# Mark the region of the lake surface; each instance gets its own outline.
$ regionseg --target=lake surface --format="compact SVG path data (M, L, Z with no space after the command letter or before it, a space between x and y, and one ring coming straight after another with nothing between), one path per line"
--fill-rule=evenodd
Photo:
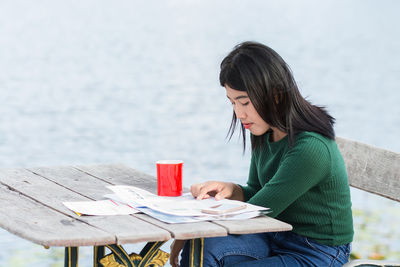
M255 40L269 45L279 53L291 67L303 95L315 104L324 105L337 120L336 131L337 135L394 151L400 152L400 51L400 36L399 1L300 1L210 1L93 1L22 1L2 0L0 7L0 167L20 167L104 163L122 163L155 176L155 161L161 159L184 159L184 186L211 179L228 180L243 184L246 180L250 155L249 150L243 156L241 144L236 136L228 143L225 138L232 114L231 106L218 82L219 62L237 43L247 40ZM352 190L353 207L355 211L356 235L353 249L364 256L378 250L393 259L400 257L400 205L356 190ZM47 250L0 230L0 266L29 266L48 266L62 266L63 250L58 248ZM80 266L88 266L91 261L90 249L82 249Z

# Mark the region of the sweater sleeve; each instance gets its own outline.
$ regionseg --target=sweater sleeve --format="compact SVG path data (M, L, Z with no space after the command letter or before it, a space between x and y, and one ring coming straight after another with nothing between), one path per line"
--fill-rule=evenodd
M247 184L246 186L238 185L242 188L244 199L246 202L253 196L261 189L261 185L259 181L257 171L254 154L253 154L251 158L250 165L249 174Z
M277 171L273 177L255 194L247 201L250 203L271 208L272 212L267 216L275 217L285 210L288 206L299 198L330 173L330 154L328 149L324 143L316 138L312 142L299 140L296 143L283 158Z

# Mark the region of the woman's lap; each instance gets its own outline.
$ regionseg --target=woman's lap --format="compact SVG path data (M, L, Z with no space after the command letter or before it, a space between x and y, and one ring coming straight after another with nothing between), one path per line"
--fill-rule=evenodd
M243 235L230 235L225 237L207 238L204 241L204 267L209 266L311 266L341 266L348 261L350 250L350 245L337 246L329 246L320 244L308 238L289 232L274 233ZM181 267L188 266L187 262L188 256L188 246L187 245L182 253Z
M269 254L268 240L265 234L247 234L245 235L230 235L222 237L206 238L204 239L203 254L203 266L227 266L239 262L260 259ZM181 267L189 266L188 262L189 256L189 242L186 243L182 253Z

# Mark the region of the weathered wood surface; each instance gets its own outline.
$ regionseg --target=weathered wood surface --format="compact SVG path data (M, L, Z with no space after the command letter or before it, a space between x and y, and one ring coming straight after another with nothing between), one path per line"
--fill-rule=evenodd
M336 140L345 162L348 173L350 185L356 188L379 195L380 195L393 200L400 201L400 154L358 142L338 137Z
M88 174L99 178L104 181L114 184L120 184L136 186L147 190L156 194L157 189L156 178L128 167L120 164L114 165L101 165L97 167L99 165L85 166L77 166L76 168ZM223 228L210 222L201 222L190 224L170 224L159 221L146 215L139 214L134 216L168 231L174 239L185 239L203 237L223 236L227 235L227 231Z
M0 185L0 205L1 209L0 216L0 226L10 232L20 237L31 241L37 244L47 246L68 246L74 243L76 246L97 245L103 245L111 243L115 243L115 236L102 230L89 225L82 221L70 217L49 208L10 189L3 185ZM82 231L85 233L83 236Z
M165 223L153 218L143 214L138 214L136 216L148 222L158 226L169 231L174 239L191 239L203 237L208 237L225 236L229 233L225 228L218 225L212 222L203 222L189 223L171 224Z
M262 216L250 220L232 221L212 221L215 223L226 228L229 234L236 234L257 233L266 232L266 228L270 232L289 231L293 229L291 225L275 219L266 216Z
M156 178L152 176L134 169L122 164L104 164L100 165L96 165L74 166L78 169L91 175L107 182L114 185L119 185L119 184L136 186L144 189L155 194L157 193L157 189Z
M0 199L0 203L4 204L0 209L3 214L0 219L0 225L11 232L39 244L51 246L72 246L133 243L148 241L165 241L172 237L178 239L186 239L202 237L224 236L230 233L252 233L256 232L289 230L286 224L277 225L272 218L258 218L236 223L232 222L203 222L184 224L170 224L164 223L143 214L137 214L129 216L78 216L61 203L65 201L82 201L103 199L104 194L111 193L105 186L119 184L138 186L154 193L156 192L156 178L123 165L117 164L111 165L71 166L45 167L25 169L6 169L0 170L0 184L4 185L1 189L4 194ZM32 218L19 225L15 226L23 218ZM7 213L12 214L11 218L3 215ZM11 208L10 203L15 203ZM42 234L47 231L48 235Z
M71 201L96 200L103 199L103 194L112 193L105 187L112 184L122 184L138 186L154 192L156 185L154 177L148 176L135 170L122 165L100 165L98 169L96 165L75 168L70 166L48 167L30 168L31 174L25 170L20 170L28 177L24 180L44 189L38 190L28 190L20 185L14 177L10 175L10 184L27 194L33 196L38 199L43 203L54 204L58 207L60 203L54 203L61 191L61 195L67 195L72 192L78 195L73 199L68 200ZM124 216L117 216L107 217L109 216L79 217L83 220L97 227L111 232L116 234L117 244L130 243L144 241L157 241L166 240L172 237L180 239L194 238L205 236L210 237L227 235L227 231L223 228L210 222L201 222L189 225L187 224L170 224L164 223L144 215L133 215L131 219L127 220ZM77 217L74 213L61 204L61 211ZM49 195L43 195L38 191L43 191L46 188L51 191ZM41 181L34 183L33 179ZM136 184L136 177L139 177L138 182ZM86 200L81 198L86 196ZM86 172L82 172L82 168Z
M72 167L70 166L50 167L30 168L31 171L47 179L60 183L65 187L89 198L95 200L103 199L103 195L107 193L113 193L105 187L114 184L120 184L137 186L153 192L156 190L156 181L154 177L145 174L123 165L99 165ZM144 221L159 228L159 231L153 231L149 233L155 236L160 236L160 230L168 231L171 236L176 238L189 237L195 238L203 235L214 236L226 235L226 230L221 227L208 222L202 222L190 225L177 225L164 223L146 216L134 215L135 219ZM135 233L138 232L137 236L144 235L150 237L148 232L139 229L143 227L144 222L125 226L119 225L121 231L126 231L125 235L118 235L118 243L127 243L133 241L126 238L128 232L135 237ZM105 220L99 220L96 224L103 222Z
M79 170L71 166L60 166L58 167L47 167L29 168L29 172L30 171L39 176L47 180L64 188L69 191L72 191L89 199L96 200L104 199L104 195L108 194L113 192L105 187L112 185L112 184L97 178Z
M68 174L69 167L58 167L60 172L46 169L46 171L51 172L52 175L64 173L69 180L78 183L74 187L75 191L73 191L63 185L57 184L50 180L24 169L0 170L0 179L2 183L19 192L56 211L68 216L72 219L78 220L109 233L113 241L109 238L103 241L109 244L116 243L120 244L127 243L133 243L147 241L163 241L171 238L169 232L132 216L86 216L80 217L64 206L61 202L68 201L84 201L96 199L78 193L86 189L79 186L79 179L85 179L81 177L76 180ZM96 190L87 190L93 194L101 195L107 192L105 186L102 192L96 192ZM70 239L64 241L70 246L77 244L69 243ZM97 245L93 241L87 245ZM38 173L43 173L38 169L34 169ZM18 206L14 206L16 210L21 208ZM86 174L89 178L97 179ZM86 233L80 230L81 235ZM94 179L93 186L97 184ZM58 230L63 231L64 227ZM24 215L29 216L29 213Z
M397 201L400 201L400 154L390 151L375 147L355 141L337 137L336 141L344 159L349 177L349 184L354 187L372 193ZM400 262L376 260L357 260L346 263L344 266L348 267L365 265L366 266L400 266Z

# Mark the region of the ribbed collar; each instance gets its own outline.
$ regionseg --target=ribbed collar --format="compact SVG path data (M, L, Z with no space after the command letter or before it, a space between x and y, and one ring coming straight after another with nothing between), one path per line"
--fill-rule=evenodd
M265 140L264 140L266 145L268 146L269 150L273 153L278 150L285 146L288 146L288 135L287 135L278 141L274 142L271 142L270 139L272 132L267 132L265 135Z

